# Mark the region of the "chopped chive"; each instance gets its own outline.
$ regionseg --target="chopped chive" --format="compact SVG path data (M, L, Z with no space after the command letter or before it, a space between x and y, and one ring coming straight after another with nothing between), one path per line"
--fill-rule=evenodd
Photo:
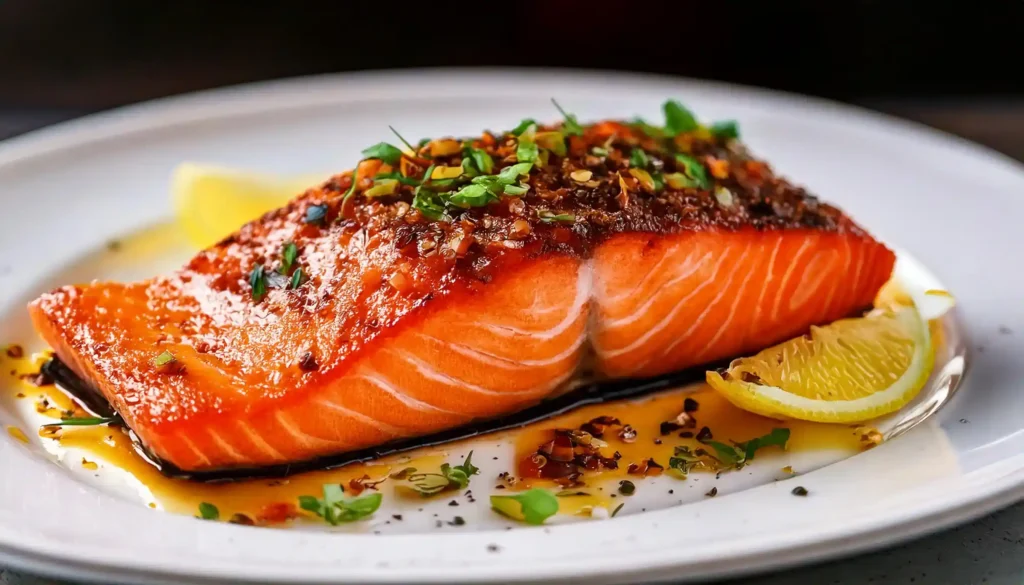
M389 125L389 128L399 139L413 154L417 153L418 149L412 146L394 127Z
M553 104L563 116L565 121L564 121L563 126L566 134L571 135L582 136L584 132L575 115L569 114L562 108L554 98L550 99Z
M97 426L109 424L120 424L122 421L120 417L115 415L110 417L90 417L68 418L55 423L49 423L41 426L47 427L64 426Z

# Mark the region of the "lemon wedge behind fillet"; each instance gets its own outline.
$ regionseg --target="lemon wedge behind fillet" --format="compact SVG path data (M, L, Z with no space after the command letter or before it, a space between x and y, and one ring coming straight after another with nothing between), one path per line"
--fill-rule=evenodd
M293 198L320 181L325 180L325 176L312 174L288 176L260 173L239 169L185 162L176 167L172 174L171 197L176 219L192 244L199 248L206 248L216 243L246 223L258 218L263 214L284 205Z

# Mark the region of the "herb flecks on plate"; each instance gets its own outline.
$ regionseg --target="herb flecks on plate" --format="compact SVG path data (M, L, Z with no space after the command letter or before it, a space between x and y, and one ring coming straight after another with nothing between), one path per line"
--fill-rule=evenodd
M323 484L323 496L319 498L307 495L299 496L298 501L301 509L314 514L333 526L357 521L368 517L378 510L382 502L382 494L374 493L352 498L346 498L343 486L336 484Z
M414 468L406 468L392 475L392 479L404 480L403 486L423 496L432 496L443 492L464 489L469 486L471 477L479 473L479 468L472 464L472 452L470 452L463 463L459 465L442 464L438 473L419 472Z
M547 490L536 488L517 494L511 495L493 495L489 497L492 509L507 517L534 525L539 525L558 512L559 508L558 498Z

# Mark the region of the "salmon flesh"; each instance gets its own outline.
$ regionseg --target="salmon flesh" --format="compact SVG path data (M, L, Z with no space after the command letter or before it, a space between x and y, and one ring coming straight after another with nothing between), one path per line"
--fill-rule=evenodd
M59 288L36 299L29 308L37 330L65 364L104 395L151 455L184 471L249 468L309 460L424 435L519 411L562 393L584 374L601 379L651 377L752 352L868 307L893 270L894 254L838 210L774 174L768 164L751 156L733 134L699 127L681 133L611 120L577 127L573 121L463 139L433 140L417 150L369 149L355 171L343 172L199 253L177 272L134 283L100 282Z

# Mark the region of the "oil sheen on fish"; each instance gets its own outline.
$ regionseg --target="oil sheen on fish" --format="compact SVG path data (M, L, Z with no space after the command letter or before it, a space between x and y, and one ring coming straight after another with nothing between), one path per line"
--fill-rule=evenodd
M603 378L652 376L751 352L866 308L891 274L895 255L841 212L774 174L766 163L752 157L732 133L697 127L679 133L611 120L578 128L573 120L461 140L437 139L412 152L381 146L366 150L356 172L341 173L195 256L179 271L137 283L102 282L59 288L32 302L29 309L39 332L66 364L105 396L150 453L180 469L197 471L253 467L307 460L430 433L523 409L560 393L584 371Z

